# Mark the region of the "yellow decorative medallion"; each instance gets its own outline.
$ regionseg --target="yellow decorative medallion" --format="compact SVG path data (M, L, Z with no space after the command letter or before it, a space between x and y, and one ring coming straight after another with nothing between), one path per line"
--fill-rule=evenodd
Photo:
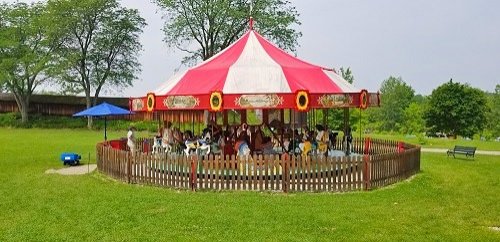
M147 96L147 110L148 112L152 112L154 110L155 104L155 95L153 93L149 93Z
M305 91L298 91L296 95L296 104L297 110L301 111L305 111L308 109L309 103L309 94Z
M216 111L216 112L221 110L223 102L222 99L222 93L217 91L214 92L213 91L210 97L210 106L212 111Z
M360 106L358 106L362 109L366 109L368 106L368 94L367 90L365 90L363 89L360 94Z

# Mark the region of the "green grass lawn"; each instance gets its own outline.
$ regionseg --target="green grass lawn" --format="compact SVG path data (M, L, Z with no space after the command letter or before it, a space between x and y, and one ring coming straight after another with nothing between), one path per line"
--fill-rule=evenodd
M395 140L401 140L409 143L421 145L423 147L428 148L445 148L450 149L457 145L472 146L477 147L478 150L493 151L500 151L500 142L494 141L469 140L461 138L454 139L442 138L424 138L426 143L421 144L419 138L402 135L397 135L371 134L367 136L375 138Z
M109 241L120 240L189 240L272 241L276 240L299 241L337 240L408 241L434 240L457 241L500 241L500 232L487 228L500 225L500 156L489 156L477 155L474 161L470 160L447 158L445 154L422 154L422 172L410 180L386 188L368 192L336 193L302 193L292 194L245 192L193 192L125 184L114 181L98 173L79 176L64 176L56 174L44 174L46 169L63 167L59 159L60 152L73 151L84 155L84 163L89 152L94 163L95 143L102 139L102 132L78 130L0 129L0 241L51 241L72 240ZM111 139L124 136L124 132L112 132L108 135Z

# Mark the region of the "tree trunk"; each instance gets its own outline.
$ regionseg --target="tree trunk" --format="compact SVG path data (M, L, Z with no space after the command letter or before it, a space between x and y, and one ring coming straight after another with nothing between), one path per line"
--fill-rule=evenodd
M21 113L21 120L22 124L26 124L28 122L29 118L29 113L28 115L29 107L29 101L30 97L29 96L25 97L15 92L13 93L14 97L20 113Z
M86 95L86 103L87 109L91 107L92 107L92 101L90 97L90 95ZM88 129L92 129L92 127L93 121L91 116L88 116L87 125Z
M19 110L21 114L21 120L22 124L26 124L28 121L28 116L29 118L28 111L28 105L24 104L20 106L20 110Z

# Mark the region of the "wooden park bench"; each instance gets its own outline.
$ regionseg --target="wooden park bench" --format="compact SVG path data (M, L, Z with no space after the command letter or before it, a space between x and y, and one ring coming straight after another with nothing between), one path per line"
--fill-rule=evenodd
M447 151L447 154L448 156L453 155L454 159L455 158L455 154L463 154L467 157L472 157L473 159L476 149L476 147L460 146L456 145L451 151L451 149Z

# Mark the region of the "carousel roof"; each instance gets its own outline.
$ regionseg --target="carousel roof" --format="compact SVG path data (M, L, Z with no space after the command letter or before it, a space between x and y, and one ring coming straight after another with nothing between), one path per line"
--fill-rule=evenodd
M332 94L353 93L358 93L362 91L350 84L331 69L326 68L303 61L287 53L270 42L253 30L250 30L234 43L213 57L185 71L175 75L157 89L154 94L158 96L173 95L193 95L208 94L217 91L227 94L258 94L275 93L279 94L294 93L301 90L305 90L311 94L328 93Z

